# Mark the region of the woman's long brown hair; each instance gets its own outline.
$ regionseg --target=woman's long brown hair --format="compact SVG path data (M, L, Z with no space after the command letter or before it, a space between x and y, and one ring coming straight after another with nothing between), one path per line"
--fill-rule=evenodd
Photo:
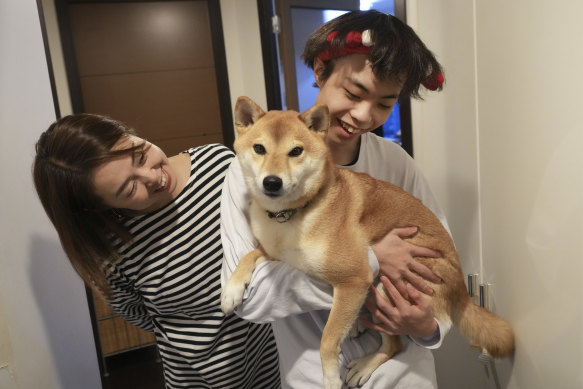
M113 146L121 139L135 134L133 130L122 123L103 116L88 114L78 114L64 117L51 125L40 137L36 145L36 155L33 167L33 175L36 191L47 214L57 231L63 248L75 270L90 287L106 298L111 298L111 290L106 279L106 267L119 259L119 255L112 244L116 238L128 242L131 238L130 234L118 220L114 211L95 195L92 183L92 174L96 167L122 154L134 152L136 147L112 151Z

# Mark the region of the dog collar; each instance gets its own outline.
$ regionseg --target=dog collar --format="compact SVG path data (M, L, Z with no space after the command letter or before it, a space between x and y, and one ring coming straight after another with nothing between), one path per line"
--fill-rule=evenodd
M268 216L270 219L274 219L279 223L283 223L289 221L294 214L300 209L302 209L306 208L309 204L309 202L308 201L305 205L299 208L293 209L288 209L275 212L267 211L266 212Z

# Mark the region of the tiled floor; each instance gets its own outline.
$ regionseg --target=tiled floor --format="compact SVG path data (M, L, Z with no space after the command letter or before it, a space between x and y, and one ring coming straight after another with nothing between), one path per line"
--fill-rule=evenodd
M164 385L162 367L161 363L157 360L158 356L155 347L150 347L108 357L106 360L108 376L103 379L103 389L164 389Z

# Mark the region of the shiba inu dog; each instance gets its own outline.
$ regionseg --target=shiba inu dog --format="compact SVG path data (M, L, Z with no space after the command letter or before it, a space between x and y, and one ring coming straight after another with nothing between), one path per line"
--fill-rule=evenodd
M514 336L511 327L501 318L475 304L467 293L459 260L452 239L437 217L416 198L392 184L374 179L367 175L339 168L334 163L324 141L330 120L327 106L314 106L302 114L292 111L264 111L247 97L239 97L235 110L235 125L238 136L234 144L252 200L249 216L252 230L260 245L242 258L222 292L222 311L231 313L242 300L244 290L256 265L265 260L285 261L308 274L331 284L333 288L333 305L321 339L320 349L325 389L342 387L338 363L339 346L351 328L366 297L373 278L367 259L367 247L396 227L417 226L419 231L410 241L417 245L432 248L441 254L441 258L417 258L444 281L438 284L430 284L435 294L423 297L429 299L435 316L443 323L455 324L473 345L485 349L494 357L505 357L514 350ZM353 363L347 375L350 386L359 386L365 383L376 368L401 350L400 337L383 335L383 343L377 352Z

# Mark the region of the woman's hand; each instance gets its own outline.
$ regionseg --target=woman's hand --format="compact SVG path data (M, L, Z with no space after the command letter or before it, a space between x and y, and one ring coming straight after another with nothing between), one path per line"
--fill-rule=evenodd
M416 257L425 257L438 258L441 254L431 249L417 246L403 239L412 236L417 232L417 227L406 227L404 228L396 228L392 230L379 241L371 246L379 262L380 270L380 274L387 276L392 283L406 300L408 295L406 284L409 283L418 290L426 294L430 295L434 292L424 280L439 284L442 280L427 267L413 258Z
M381 275L380 279L384 287L387 298L383 297L374 286L370 286L370 297L366 300L365 305L370 312L376 323L361 318L357 319L366 327L390 335L408 335L413 337L424 338L429 337L437 331L438 325L434 318L432 309L427 299L417 290L409 284L406 285L409 299L405 299L387 277Z

